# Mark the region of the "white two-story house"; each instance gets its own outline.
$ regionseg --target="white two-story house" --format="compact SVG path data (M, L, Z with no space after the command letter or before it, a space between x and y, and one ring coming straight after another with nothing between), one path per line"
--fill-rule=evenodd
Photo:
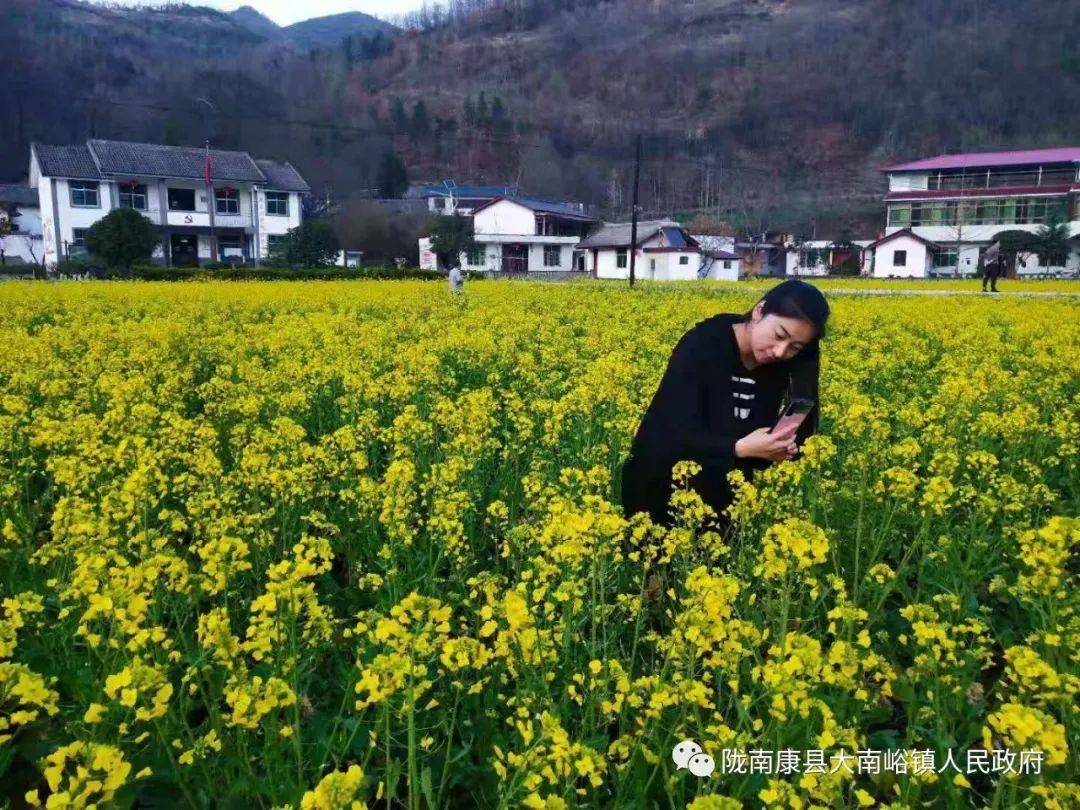
M981 254L1003 230L1019 230L1034 233L1055 218L1068 224L1071 248L1060 256L1046 256L1043 267L1038 256L1025 257L1024 265L1013 268L1018 275L1042 273L1077 273L1080 267L1080 146L1045 149L943 155L885 167L889 185L886 197L886 225L884 237L873 243L873 276L919 277L937 275L976 275Z
M290 164L253 158L248 152L211 149L209 153L210 184L206 184L207 152L203 148L89 139L85 144L67 145L31 144L30 184L38 193L46 266L53 267L61 260L84 251L87 230L114 208L125 207L139 211L153 223L161 239L152 260L168 265L195 265L215 260L260 261L267 257L273 241L301 223L301 196L310 192L308 184ZM217 256L211 253L211 233L217 246Z
M554 277L584 271L584 263L575 260L575 247L598 220L584 212L584 207L576 204L552 202L521 196L497 198L475 209L472 213L475 249L462 254L460 262L463 269L492 276L529 275ZM430 248L430 239L420 239L420 266L436 269L437 260Z
M654 280L692 280L702 276L703 267L713 267L714 271L707 275L714 278L726 277L719 271L724 260L731 264L739 259L733 252L719 250L710 252L721 257L721 265L711 262L712 255L704 257L698 241L673 220L651 220L637 222L636 242L633 247L636 278ZM623 279L629 278L632 223L607 223L577 246L587 255L586 263L593 278Z

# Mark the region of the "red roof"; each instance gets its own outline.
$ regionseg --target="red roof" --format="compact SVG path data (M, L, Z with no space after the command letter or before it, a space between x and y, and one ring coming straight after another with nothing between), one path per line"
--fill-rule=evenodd
M1044 149L948 154L882 167L882 171L918 171L944 169L986 167L1056 163L1080 162L1080 146Z

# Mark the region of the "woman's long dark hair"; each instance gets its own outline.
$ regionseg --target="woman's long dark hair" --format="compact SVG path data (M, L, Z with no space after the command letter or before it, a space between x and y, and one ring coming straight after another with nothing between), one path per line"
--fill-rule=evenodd
M823 337L825 329L830 313L830 308L823 294L816 287L799 279L789 279L770 289L760 300L763 305L763 315L772 314L806 320L814 326L816 332L815 343ZM752 310L745 316L751 317Z
M819 343L824 334L830 311L829 305L824 296L816 287L799 279L789 279L772 288L762 297L763 315L772 314L806 320L814 326L816 332L814 340L800 351L793 361L791 369L790 397L811 399L817 404L818 398L820 367L820 354ZM820 408L816 404L804 423L806 430L811 433L816 431ZM753 309L745 315L749 319Z

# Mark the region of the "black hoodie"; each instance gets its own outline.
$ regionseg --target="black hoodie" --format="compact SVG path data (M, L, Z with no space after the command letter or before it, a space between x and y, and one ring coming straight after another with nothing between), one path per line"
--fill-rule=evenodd
M775 424L782 406L790 396L817 399L819 352L816 340L790 360L758 365L750 371L743 365L732 325L748 320L747 315L719 314L697 323L678 341L657 390L641 422L622 472L622 497L625 516L646 510L657 524L671 524L666 507L672 491L671 472L676 460L692 460L702 464L702 471L691 479L691 485L718 514L729 504L732 496L726 473L739 468L748 475L769 465L766 460L737 458L734 452L735 442L755 430ZM816 430L818 407L813 409L795 435L799 445Z

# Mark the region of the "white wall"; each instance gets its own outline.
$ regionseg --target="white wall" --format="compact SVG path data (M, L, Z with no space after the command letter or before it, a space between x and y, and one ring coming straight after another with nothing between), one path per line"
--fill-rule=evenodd
M510 200L503 199L492 204L473 215L474 233L478 235L483 234L536 235L536 223L534 211Z
M707 265L707 273L706 278L717 280L732 281L738 281L741 271L741 261L738 259L712 259L702 256L702 262Z
M18 260L28 264L40 264L44 253L43 240L41 234L16 234L0 238L0 247L8 264Z
M36 206L26 206L16 205L16 216L13 221L13 225L18 231L38 236L42 234L42 227L40 209ZM7 219L6 214L0 210L0 219Z
M926 246L921 242L908 236L902 236L879 245L875 250L873 276L879 278L895 277L916 278L923 278L929 275L930 258ZM896 251L906 251L906 262L904 266L894 266L894 255Z
M701 261L700 254L696 251L679 251L658 253L646 252L646 264L651 266L651 262L655 257L656 263L656 270L650 276L655 280L671 281L676 280L697 280ZM685 259L686 263L682 264L681 259Z
M295 192L289 192L288 216L271 215L266 213L266 189L254 188L255 206L258 230L257 258L264 259L269 255L268 236L273 235L282 235L301 224L302 216L300 195ZM242 203L241 211L251 210L245 208Z
M597 249L597 278L629 279L630 250L627 250L627 266L620 268L616 266L616 250L612 248ZM651 278L648 261L642 251L638 248L636 255L635 274L636 278ZM591 273L592 263L591 254L587 267Z
M529 272L565 272L573 270L572 262L574 249L574 245L562 244L552 245L558 247L560 252L560 261L559 266L549 267L544 264L544 244L529 244L529 259L528 266Z
M928 179L929 175L926 173L897 173L893 174L889 174L889 191L926 190L928 187Z

